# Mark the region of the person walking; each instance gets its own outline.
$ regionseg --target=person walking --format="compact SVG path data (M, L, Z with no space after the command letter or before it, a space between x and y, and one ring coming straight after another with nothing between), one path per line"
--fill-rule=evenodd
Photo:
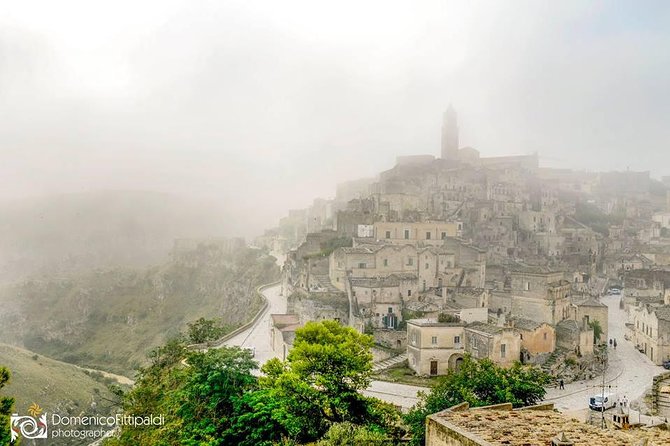
M563 379L560 379L559 384L559 390L564 390L564 383Z
M610 337L609 342L610 347L612 347L613 342L611 338Z
M613 341L613 348L616 349L617 345L616 337Z

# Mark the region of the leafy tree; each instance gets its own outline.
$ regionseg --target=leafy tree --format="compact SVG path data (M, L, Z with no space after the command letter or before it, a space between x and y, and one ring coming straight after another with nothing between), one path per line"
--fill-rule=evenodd
M334 423L347 422L362 426L385 435L399 435L395 429L399 422L397 409L378 400L361 395L359 391L369 386L372 369L372 357L370 350L373 344L372 337L358 332L354 328L343 326L336 321L308 322L296 332L294 345L285 362L274 360L268 361L261 370L266 374L260 380L261 387L269 390L280 408L273 412L273 419L282 426L283 434L290 438L303 443L315 441L322 437Z
M231 429L239 399L255 388L256 378L250 373L256 366L249 351L234 347L226 347L205 352L188 352L180 341L173 341L152 353L152 363L148 368L140 370L140 376L135 386L124 398L124 412L141 416L165 414L165 425L158 427L140 427L124 426L118 439L113 439L105 444L116 445L156 444L209 445L240 444Z
M589 322L589 326L594 332L594 344L598 343L602 337L603 331L599 321L598 320L594 320Z
M12 407L15 399L7 397L0 397L0 446L10 445L11 436L10 417L12 413ZM9 381L11 375L8 369L4 367L0 367L0 389L2 389Z
M201 318L192 323L188 323L188 337L190 342L195 343L203 343L216 340L218 339L226 333L227 329L221 325L220 320Z
M506 369L499 367L488 359L477 361L466 355L463 362L457 371L451 371L439 381L437 385L428 393L420 393L420 400L405 417L405 422L409 426L413 437L412 444L421 445L424 441L425 420L428 415L438 412L460 403L467 402L473 407L509 402L518 407L536 404L545 396L545 390L543 386L549 382L549 376L539 369L529 366L524 366L517 362L511 367Z

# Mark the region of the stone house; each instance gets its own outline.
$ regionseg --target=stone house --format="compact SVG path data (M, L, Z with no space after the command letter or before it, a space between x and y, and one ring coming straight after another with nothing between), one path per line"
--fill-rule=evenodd
M589 297L572 305L573 313L573 319L580 323L584 323L588 324L597 320L602 330L600 342L607 342L609 338L608 329L608 307L598 300L592 297Z
M593 354L594 348L594 339L593 330L587 327L582 326L576 320L566 320L559 322L556 326L556 346L573 352L577 354L585 355L589 355Z
M556 233L556 216L553 212L543 211L537 211L527 210L519 213L518 216L520 229L530 232L541 233Z
M509 327L502 327L484 323L474 323L467 326L464 331L465 343L465 351L471 354L473 358L478 359L488 358L499 366L505 367L509 367L516 361L520 361L521 345L521 337L518 331Z
M426 446L501 446L505 445L552 446L621 445L646 445L653 446L670 444L670 433L663 429L605 430L579 421L575 418L556 412L552 404L544 404L536 406L513 409L510 403L469 409L468 403L463 403L444 411L428 416L426 420Z
M403 298L403 293L411 294L412 289L416 291L417 276L410 273L400 273L382 277L366 277L350 278L351 294L362 316L370 319L374 328L397 328L397 324L402 320Z
M554 351L556 346L556 331L554 327L544 322L536 322L528 319L518 318L509 319L509 326L519 331L521 339L521 347L522 351L532 358L537 355L546 353L550 353Z
M295 338L295 331L302 326L300 322L300 317L296 314L271 314L271 329L271 345L274 352L281 360L285 360L292 345Z
M397 244L436 245L441 245L447 237L456 237L462 235L463 225L461 222L444 222L438 221L432 222L429 221L425 222L378 222L374 223L374 238L378 240L383 240L388 243Z
M570 317L570 303L571 283L563 279L563 273L538 267L524 267L510 272L508 290L502 291L492 291L490 301L490 310L500 313L555 325L559 322Z
M630 341L656 364L660 365L666 360L670 359L670 305L641 305L631 308L632 337Z
M418 375L428 375L433 376L446 374L450 370L456 369L462 361L464 351L463 347L464 323L441 323L431 319L412 319L407 321L407 350L409 367Z

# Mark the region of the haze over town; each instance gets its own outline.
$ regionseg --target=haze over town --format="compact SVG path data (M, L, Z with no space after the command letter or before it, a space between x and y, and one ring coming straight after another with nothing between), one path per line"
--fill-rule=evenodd
M640 8L635 2L384 2L340 2L328 5L306 2L191 2L173 0L157 2L22 1L5 2L0 20L0 124L2 199L50 194L113 189L152 190L218 201L225 213L241 216L231 230L244 236L257 235L288 208L304 207L316 196L333 197L336 182L373 175L392 166L397 155L439 153L441 114L450 102L458 108L462 144L477 148L485 156L539 153L541 165L588 170L651 170L654 176L668 175L669 53L657 49L668 42L669 5L653 1Z

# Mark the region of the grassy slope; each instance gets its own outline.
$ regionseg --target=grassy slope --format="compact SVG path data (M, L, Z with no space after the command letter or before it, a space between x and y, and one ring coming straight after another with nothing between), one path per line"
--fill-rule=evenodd
M47 358L26 350L0 343L0 365L9 368L12 375L9 385L2 389L2 394L13 397L15 401L14 410L19 413L26 414L29 406L33 403L37 403L48 412L74 411L89 410L91 402L95 400L101 410L111 405L104 398L111 400L117 400L108 390L104 379L94 379L95 374L91 375L73 365Z

